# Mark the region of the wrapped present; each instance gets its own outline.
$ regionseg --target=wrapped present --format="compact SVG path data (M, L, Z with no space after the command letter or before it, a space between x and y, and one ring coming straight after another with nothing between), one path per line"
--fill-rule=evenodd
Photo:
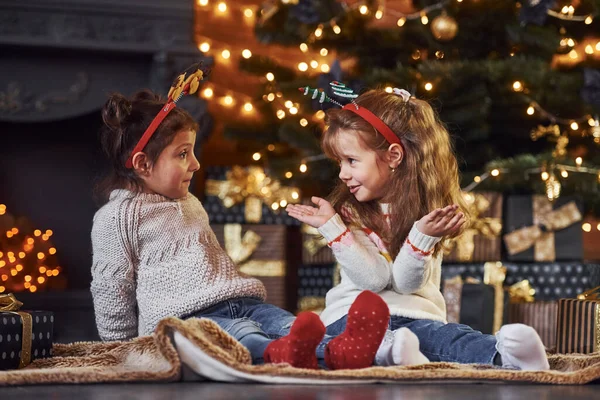
M52 356L53 331L54 317L51 312L43 311L20 311L22 304L11 294L0 295L0 370L6 370L26 367L31 361L40 358Z
M498 331L507 320L508 297L503 294L504 268L500 263L487 263L485 278L485 284L473 278L468 278L464 280L459 276L444 280L443 287L443 295L446 303L447 313L447 322L452 323L459 323L467 325L483 333L492 334Z
M535 302L511 303L509 307L509 312L508 323L521 323L533 327L539 335L542 341L547 349L552 349L556 348L556 332L558 305L556 301L543 301L539 302Z
M317 229L303 223L301 228L302 234L302 241L303 245L302 254L302 261L304 265L333 263L336 261L332 251L328 246L327 240L319 233Z
M471 215L472 220L470 226L458 237L454 240L450 242L450 247L448 251L444 256L444 261L459 262L471 262L497 260L501 260L501 250L502 246L501 241L503 196L499 193L485 192L478 193L466 192L463 194Z
M267 302L288 310L294 312L297 306L297 288L298 266L301 254L300 243L300 233L298 227L289 227L282 225L252 225L226 224L224 225L211 225L219 242L237 265L241 273L255 277L262 281L267 291Z
M286 204L299 201L300 192L297 188L284 186L278 181L267 176L261 167L242 167L238 166L228 167L214 167L206 167L205 196L203 204L211 223L239 223L280 224L294 226L299 226L300 222L288 215L284 210Z
M600 246L598 245L600 242L600 219L592 217L585 217L582 225L583 247L583 256L584 260L589 261L593 260L596 261L600 261Z
M320 312L324 307L326 294L334 285L334 277L336 265L332 263L327 264L313 265L302 265L298 270L298 311L311 311Z
M535 292L536 301L552 301L561 298L576 297L580 293L588 288L598 285L598 276L600 272L600 264L595 263L569 262L525 263L516 263L504 262L503 264L506 268L506 276L505 285L509 286L527 280ZM484 276L484 263L472 264L444 264L442 268L442 278L446 279L458 275L465 279L469 277L482 280Z
M600 292L600 286L583 294L581 298L571 299L558 299L557 327L556 336L557 346L557 352L562 353L592 353L600 351L600 297L598 296Z
M503 237L507 252L507 259L511 261L519 261L532 262L561 260L566 261L583 260L583 244L582 230L579 222L582 218L581 211L581 206L576 199L568 197L561 197L551 203L545 196L508 196L505 217L505 229L506 233Z

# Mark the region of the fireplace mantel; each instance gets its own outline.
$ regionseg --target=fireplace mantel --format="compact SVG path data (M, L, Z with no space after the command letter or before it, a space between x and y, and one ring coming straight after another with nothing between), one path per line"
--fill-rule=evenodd
M176 72L199 60L211 66L211 59L203 57L193 40L193 0L29 0L18 2L11 0L0 0L0 120L15 122L34 122L58 120L85 114L100 108L109 92L118 91L128 94L145 86L164 94ZM190 104L199 120L207 110L200 99L199 104Z

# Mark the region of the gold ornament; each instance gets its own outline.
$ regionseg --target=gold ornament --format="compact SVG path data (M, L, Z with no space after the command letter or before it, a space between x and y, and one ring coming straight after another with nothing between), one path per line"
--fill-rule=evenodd
M433 20L431 24L431 30L434 36L437 40L444 41L449 41L455 38L458 31L458 25L457 21L453 18L449 16L444 13Z
M557 199L560 195L561 189L561 184L559 180L558 180L553 172L551 172L548 178L545 182L546 190L546 195L549 201L553 201Z

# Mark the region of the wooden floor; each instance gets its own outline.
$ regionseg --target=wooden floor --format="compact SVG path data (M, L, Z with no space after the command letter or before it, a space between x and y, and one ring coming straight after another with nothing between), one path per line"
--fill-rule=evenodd
M14 399L22 400L59 399L133 399L158 400L207 400L211 399L266 400L273 399L322 400L360 400L364 399L391 400L452 399L456 400L477 399L496 399L509 400L516 399L536 400L597 399L600 392L600 385L572 386L482 384L439 384L417 385L395 384L324 386L285 385L241 384L229 384L198 382L183 382L166 384L114 384L37 386L0 388L0 396L1 400Z

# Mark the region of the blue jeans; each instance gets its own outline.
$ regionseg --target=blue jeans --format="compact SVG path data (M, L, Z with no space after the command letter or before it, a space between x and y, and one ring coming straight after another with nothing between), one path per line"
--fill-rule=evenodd
M295 319L293 314L278 307L253 298L237 298L224 301L186 317L206 318L211 319L248 349L251 355L253 364L264 364L263 353L270 342L288 334ZM324 338L325 344L333 338ZM321 360L324 352L321 352Z
M392 315L390 318L389 329L393 331L406 327L418 337L420 344L420 350L431 362L443 361L448 362L485 364L490 365L502 365L500 357L496 349L496 339L494 335L483 334L466 325L422 319L413 319ZM336 336L342 333L346 327L347 315L327 327L327 335ZM316 353L319 354L319 348Z

